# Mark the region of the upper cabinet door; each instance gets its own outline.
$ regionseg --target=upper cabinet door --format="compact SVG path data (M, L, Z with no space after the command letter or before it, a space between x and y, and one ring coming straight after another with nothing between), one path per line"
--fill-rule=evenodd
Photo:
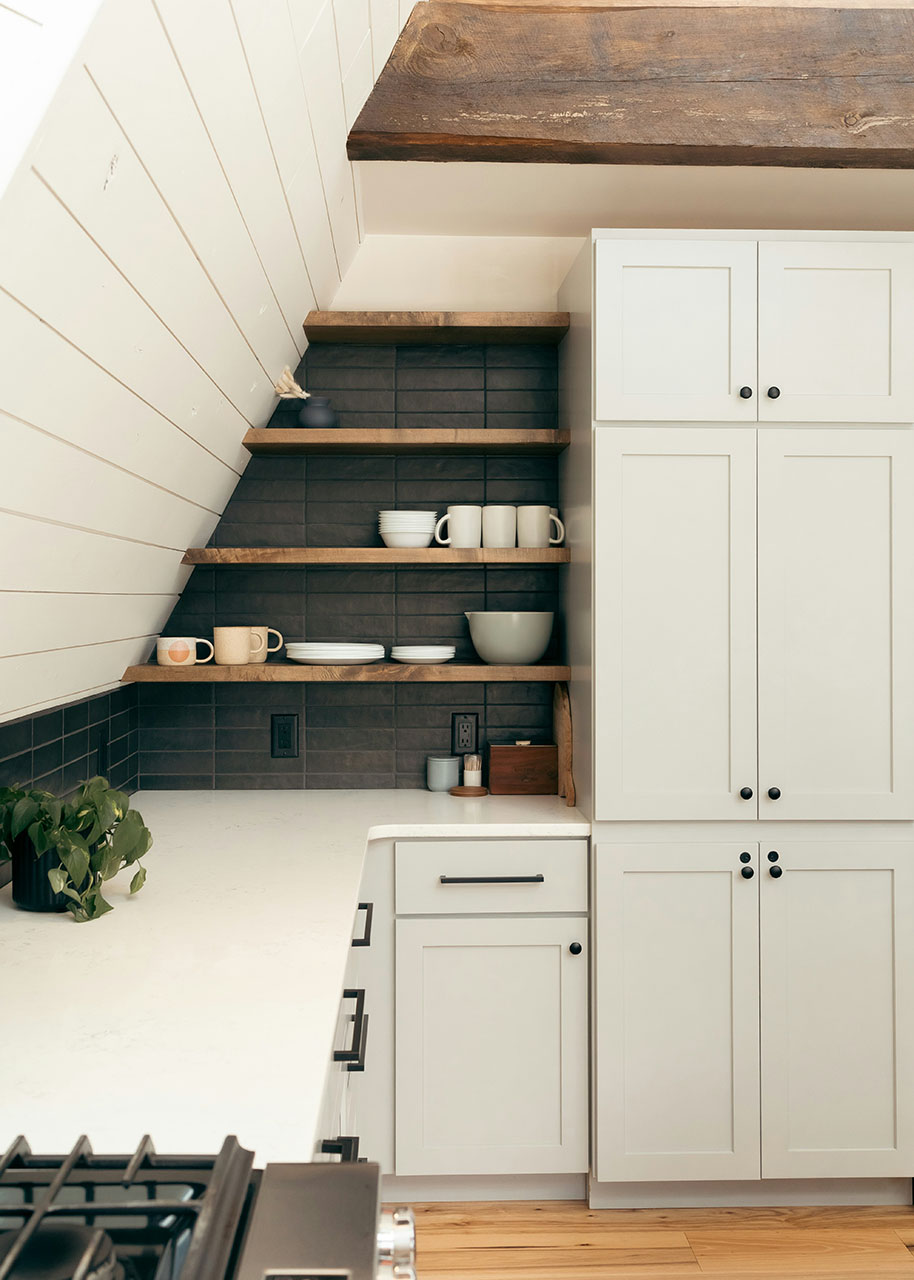
M914 545L914 434L902 429L792 429L759 431L758 451L759 631L759 769L760 817L773 819L914 819Z
M762 242L759 246L759 284L758 417L765 422L912 422L914 412L914 243L802 242Z
M595 818L599 820L747 819L756 817L756 432L721 428L631 427L596 432L595 585Z
M753 241L723 241L599 240L596 245L595 348L595 419L607 421L756 421L758 403L756 337L757 244ZM741 397L741 388L752 394Z

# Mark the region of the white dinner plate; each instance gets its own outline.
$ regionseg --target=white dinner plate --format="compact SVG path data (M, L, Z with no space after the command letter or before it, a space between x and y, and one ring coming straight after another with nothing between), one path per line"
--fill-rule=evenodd
M381 660L384 654L375 656L352 657L330 656L318 657L320 656L288 655L290 660L301 664L316 665L368 665Z

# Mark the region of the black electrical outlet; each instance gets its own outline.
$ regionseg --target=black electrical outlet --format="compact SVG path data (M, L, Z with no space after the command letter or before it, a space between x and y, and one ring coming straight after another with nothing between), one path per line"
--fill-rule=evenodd
M453 755L473 753L477 751L478 733L478 713L452 713L452 722L451 749Z
M271 758L295 758L299 756L299 715L295 713L288 714L273 714L271 718Z

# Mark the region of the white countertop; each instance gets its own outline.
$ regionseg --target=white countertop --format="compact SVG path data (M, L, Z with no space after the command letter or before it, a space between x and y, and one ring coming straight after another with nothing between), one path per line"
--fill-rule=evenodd
M228 1132L256 1151L257 1162L310 1159L352 931L364 855L368 840L398 836L587 836L590 824L556 797L493 797L466 799L418 791L331 791L143 792L131 797L156 839L145 860L149 880L135 899L128 896L129 871L105 886L115 910L97 921L77 925L70 917L28 913L13 907L9 887L0 892L0 1153L18 1133L25 1133L35 1151L64 1151L85 1131L98 1152L130 1151L147 1131L161 1152L214 1153Z

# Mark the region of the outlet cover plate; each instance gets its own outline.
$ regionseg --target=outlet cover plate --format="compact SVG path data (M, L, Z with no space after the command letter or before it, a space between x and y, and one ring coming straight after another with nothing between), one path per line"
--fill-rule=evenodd
M474 753L478 750L478 722L479 718L477 713L452 713L451 751L455 755Z
M273 714L271 718L271 758L297 758L299 754L299 716L296 712L286 714Z

